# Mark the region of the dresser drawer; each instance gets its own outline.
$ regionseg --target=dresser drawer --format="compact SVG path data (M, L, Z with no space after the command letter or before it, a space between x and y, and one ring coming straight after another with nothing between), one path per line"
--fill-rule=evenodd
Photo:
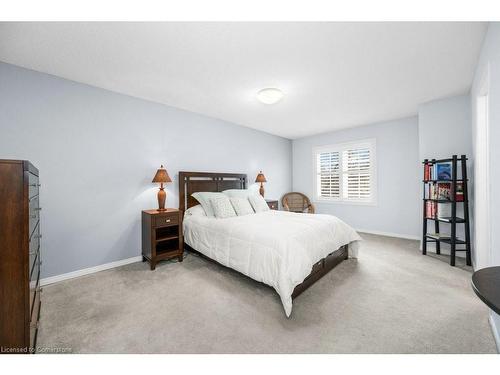
M30 276L33 271L36 257L39 253L40 244L39 227L38 225L30 239L29 248L29 266Z
M39 322L40 311L41 303L41 289L37 289L33 305L31 310L30 329L30 347L35 349L36 345L36 341Z
M157 227L162 227L178 225L179 221L179 216L180 215L176 214L174 215L170 215L156 216L154 219L154 226Z
M30 348L34 348L31 350L36 350L36 341L37 339L38 327L36 326L32 327L30 327ZM36 353L34 352L30 353L32 354Z
M39 210L40 212L39 203L39 196L37 195L29 199L29 213L28 211L29 219L29 231L30 235L32 234L39 220Z
M36 295L39 294L40 287L39 282L39 269L40 269L38 264L36 264L35 267L34 271L32 275L36 275L36 278L31 281L30 282L30 312L32 312L34 307L34 303L36 298Z
M31 319L30 321L33 326L38 320L39 314L40 308L39 310L40 305L41 289L40 287L37 287L35 291L33 302L31 302L30 307L31 315Z
M34 196L39 194L39 186L40 188L39 180L38 176L33 175L35 174L29 173L29 183L28 181L29 187L29 196L30 198Z
M36 288L37 283L39 278L40 270L40 253L38 252L37 256L36 256L32 270L30 270L30 279L29 277L30 285L30 290Z

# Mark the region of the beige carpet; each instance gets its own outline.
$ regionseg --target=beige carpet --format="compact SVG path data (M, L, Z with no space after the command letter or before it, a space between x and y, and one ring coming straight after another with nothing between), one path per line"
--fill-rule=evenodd
M420 255L418 242L365 234L358 260L348 259L294 301L292 317L287 320L277 294L271 289L231 271L193 255L188 255L183 263L163 262L152 272L145 263L137 263L44 287L38 345L44 347L71 348L72 352L91 353L425 353L495 353L496 349L488 321L488 310L475 296L470 286L470 271L465 267L451 267L441 258Z

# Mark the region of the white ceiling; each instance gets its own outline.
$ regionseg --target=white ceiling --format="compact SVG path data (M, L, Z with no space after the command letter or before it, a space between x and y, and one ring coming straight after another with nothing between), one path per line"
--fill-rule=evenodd
M0 23L0 60L9 63L137 97L185 109L289 138L293 138L417 114L418 104L438 98L465 93L469 90L482 41L487 27L487 23L437 23ZM256 91L269 86L281 88L287 95L276 105L266 105L255 100Z

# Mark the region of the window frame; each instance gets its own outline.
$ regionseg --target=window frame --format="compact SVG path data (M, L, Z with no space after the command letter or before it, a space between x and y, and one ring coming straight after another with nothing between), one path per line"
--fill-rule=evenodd
M377 206L377 166L376 143L376 139L374 138L360 140L314 147L312 151L313 177L313 201L316 203L344 204ZM369 200L348 198L343 198L343 187L344 177L348 173L343 171L343 152L351 148L368 148L370 151L370 170L371 192ZM317 160L318 154L324 152L339 152L340 156L339 191L340 198L322 197L318 195L318 183L317 179L318 173L317 166Z

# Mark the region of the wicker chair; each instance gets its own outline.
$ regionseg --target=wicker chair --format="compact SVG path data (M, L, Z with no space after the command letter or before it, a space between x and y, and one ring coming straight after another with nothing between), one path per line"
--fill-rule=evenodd
M315 214L315 209L313 204L312 204L307 196L301 193L297 192L291 192L285 194L282 198L282 205L284 210L292 212L304 213L308 213Z

